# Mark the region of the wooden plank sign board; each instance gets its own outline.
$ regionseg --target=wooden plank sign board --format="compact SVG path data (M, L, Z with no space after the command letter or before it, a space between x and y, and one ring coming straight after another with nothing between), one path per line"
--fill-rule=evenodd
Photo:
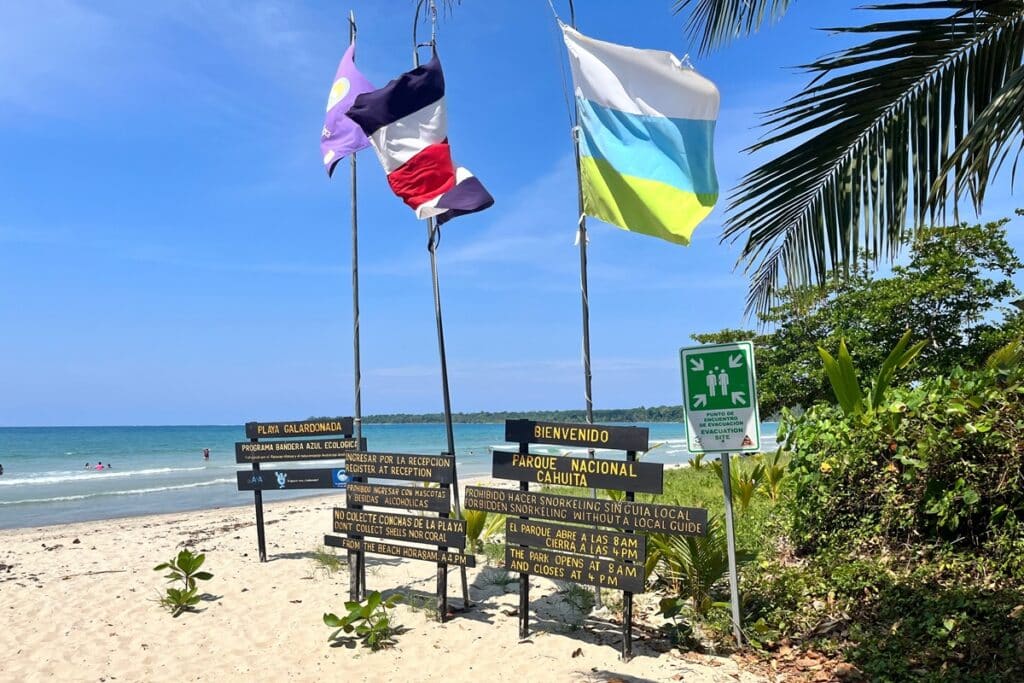
M630 451L646 452L649 447L648 439L649 429L634 427L615 427L602 425L540 422L529 420L506 420L505 439L509 442L562 445Z
M366 441L352 438L354 420L350 417L333 417L296 421L259 422L253 421L245 423L245 436L251 441L235 443L236 462L250 464L251 470L236 472L238 491L253 491L259 560L263 563L267 560L262 496L264 491L298 489L344 489L350 480L344 466L330 468L261 470L261 463L294 462L309 460L342 460L349 452L366 448ZM337 438L318 438L314 437L341 437Z
M598 458L573 457L493 451L492 477L502 479L533 482L547 485L624 490L659 494L663 492L663 466L660 464Z
M586 557L532 548L525 548L508 545L505 550L505 567L512 571L540 575L555 579L638 593L644 590L644 566L640 564L628 564L614 560Z
M343 439L268 441L264 442L235 442L236 463L241 463L339 459L344 458L350 452L366 448L366 439L345 438Z
M513 518L506 518L506 542L509 546L520 545L543 549L599 556L604 556L623 561L637 562L643 564L646 560L646 537L642 535L616 532Z
M334 508L334 532L341 533L377 537L450 547L464 547L466 540L466 522L462 520L414 515L409 515L344 508Z
M449 488L416 486L406 486L351 483L347 489L347 499L349 504L356 505L421 510L442 513L451 512L451 496Z
M405 558L429 561L434 563L443 562L447 564L470 567L475 567L475 556L429 548L425 548L393 544L369 540L325 535L324 542L327 546L342 548L352 551L359 551Z
M552 494L470 486L465 489L465 507L469 509L572 523L630 529L646 532L699 536L707 534L707 509L623 501L618 501Z
M350 476L359 477L371 477L398 480L427 481L442 484L450 484L454 481L455 461L454 456L381 453L354 451L346 454L346 465Z
M345 489L349 480L344 467L340 468L306 469L281 469L254 471L237 471L237 483L239 491L290 490L295 489Z
M338 435L352 436L354 429L354 422L352 417L334 417L328 418L299 421L271 422L248 422L245 426L246 438L251 439Z

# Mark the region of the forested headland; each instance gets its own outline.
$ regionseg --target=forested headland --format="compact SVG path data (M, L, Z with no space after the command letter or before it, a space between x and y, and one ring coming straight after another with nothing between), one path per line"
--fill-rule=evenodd
M586 414L583 409L573 410L502 411L453 412L453 422L475 424L501 423L509 419L529 419L541 421L566 422L586 422ZM639 423L644 422L683 422L683 410L681 404L672 406L663 406L594 410L594 421L598 423L615 422ZM362 418L363 424L393 424L436 423L443 422L443 413L410 414L404 413L366 415Z

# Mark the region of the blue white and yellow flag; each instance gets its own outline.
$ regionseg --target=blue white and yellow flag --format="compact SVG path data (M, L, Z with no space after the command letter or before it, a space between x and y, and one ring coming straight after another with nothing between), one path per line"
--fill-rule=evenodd
M562 29L570 59L579 114L580 138L580 178L584 201L584 213L620 227L686 245L696 227L713 209L719 193L713 155L713 134L721 100L716 86L670 52L640 49L595 40L562 23Z

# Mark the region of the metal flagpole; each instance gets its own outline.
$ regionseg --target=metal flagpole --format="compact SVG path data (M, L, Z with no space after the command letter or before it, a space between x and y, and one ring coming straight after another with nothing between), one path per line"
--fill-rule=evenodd
M440 365L447 447L446 454L455 457L455 448L442 317L436 251L440 236L439 230L432 217L427 219L428 247L430 257L433 293ZM447 563L442 561L438 563L437 585L438 603L438 619L444 621L447 611ZM436 6L434 0L429 0L429 6L431 13L431 40L429 44L432 51L436 51ZM462 518L462 509L457 474L453 478L452 493L456 516ZM464 608L472 607L469 597L466 569L465 565L460 565ZM413 58L414 67L419 67L418 46L416 35L416 27L420 8L424 2L420 0L417 7L413 30L414 53ZM447 517L447 512L441 515Z
M587 245L588 239L580 173L581 169L579 146L579 125L578 102L574 96L574 113L573 142L575 163L577 174L578 208L579 219L577 236L580 253L581 299L582 315L582 342L586 413L586 423L593 424L592 380L590 350L588 277L587 264ZM574 4L569 0L570 24L575 30L576 26ZM602 605L600 587L595 587L595 604L599 609ZM592 447L588 452L588 457L592 459L596 456ZM597 498L597 489L591 488L591 498Z
M356 152L350 154L351 194L352 269L353 316L354 380L354 434L357 444L361 444L361 373L360 350L359 299L358 259L357 168ZM365 554L361 551L349 551L350 589L350 600L359 601L365 596ZM350 43L354 42L357 30L353 11L349 13Z

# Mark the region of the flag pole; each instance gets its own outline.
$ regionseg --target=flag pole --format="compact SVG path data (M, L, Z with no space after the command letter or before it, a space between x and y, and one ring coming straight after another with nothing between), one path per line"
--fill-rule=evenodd
M581 166L579 140L580 136L578 102L574 95L573 142L575 164L577 173L578 218L578 227L577 238L579 246L582 320L582 342L586 419L587 424L593 424L592 380L590 346L590 328L587 247L588 239L581 180ZM572 28L576 29L575 11L573 1L569 0L570 22ZM600 587L594 587L595 604L599 609L602 605ZM588 451L588 458L595 459L595 450L591 447ZM597 498L597 489L593 487L590 491L592 498Z
M358 256L357 168L357 155L354 151L350 156L351 221L352 249L353 334L354 368L354 434L357 444L362 444L361 419L361 377L360 342ZM365 556L363 551L350 551L348 556L350 575L350 600L359 601L365 597ZM354 14L350 9L349 18L349 28L350 44L355 41L357 30Z
M453 471L457 469L454 460L456 456L453 428L440 295L436 250L440 237L439 227L435 223L434 218L430 216L427 220L428 248L430 258L433 294L440 366L447 449L445 453L453 458ZM443 622L447 613L447 563L442 560L437 568L438 619ZM431 40L429 44L432 53L436 52L436 30L437 12L434 0L429 0L431 27ZM454 475L452 486L452 496L456 515L461 519L463 516L457 474ZM413 40L414 48L413 61L414 67L419 67L418 44L416 31L419 13L424 1L420 0L417 5L413 29ZM472 607L469 596L466 568L464 564L460 567L464 609ZM443 517L448 517L448 513L442 513Z

